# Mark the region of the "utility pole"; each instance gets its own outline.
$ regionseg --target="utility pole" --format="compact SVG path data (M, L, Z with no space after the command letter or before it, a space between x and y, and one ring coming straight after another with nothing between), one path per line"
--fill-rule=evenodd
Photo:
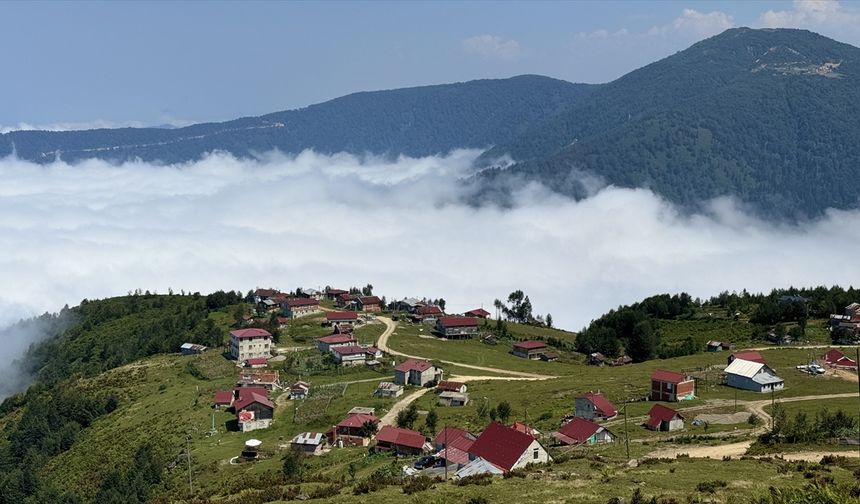
M448 458L449 453L448 451L449 447L448 442L448 437L447 424L443 428L445 434L444 438L445 446L445 454L446 452L444 464L445 470L445 480L447 483L448 477L448 464L449 456Z
M774 419L775 411L775 406L774 389L772 384L771 386L772 405L771 412L771 431L773 432L775 425L775 417Z
M626 453L628 461L630 460L629 443L628 425L628 421L627 409L628 403L624 403L624 419L625 437L625 441Z
M191 468L191 455L190 451L191 441L191 436L189 433L186 438L187 442L187 454L188 468L189 488L190 496L193 496L192 471Z
M860 408L860 348L855 348L856 356L855 365L857 366L858 380L858 408ZM860 415L858 415L858 451L860 451Z

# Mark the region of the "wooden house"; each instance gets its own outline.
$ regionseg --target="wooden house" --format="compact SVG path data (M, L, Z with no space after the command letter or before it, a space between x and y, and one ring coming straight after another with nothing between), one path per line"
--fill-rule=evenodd
M651 386L650 399L654 401L667 401L671 402L685 400L690 400L695 398L695 381L690 377L681 373L658 369L653 372L651 376Z
M543 342L534 340L530 340L526 341L520 342L513 344L512 354L517 357L535 360L540 359L541 354L546 353L547 345Z
M610 443L614 442L616 437L613 433L604 427L587 419L577 417L565 424L556 432L552 433L552 437L558 441L561 445L594 445Z
M470 338L478 333L478 326L477 319L472 317L439 317L436 322L435 331L439 336L449 339L466 339Z
M656 403L649 411L648 415L648 419L645 424L649 429L657 431L673 431L683 429L684 425L684 417L678 412L668 407Z
M574 416L590 420L607 420L616 417L618 412L616 407L599 392L589 392L575 398L574 411Z
M421 454L430 451L431 447L424 436L424 435L416 431L387 425L381 428L376 435L376 450L392 452L398 455L412 456Z

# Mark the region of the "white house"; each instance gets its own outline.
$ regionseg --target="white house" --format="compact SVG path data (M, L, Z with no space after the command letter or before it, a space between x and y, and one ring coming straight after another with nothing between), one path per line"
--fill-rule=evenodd
M758 392L768 392L784 389L784 380L777 376L773 370L767 365L763 363L750 361L739 358L735 358L725 369L727 385L736 388Z
M243 362L248 359L265 357L266 358L270 357L273 346L273 337L268 331L257 328L249 328L231 331L231 336L229 353L232 358L238 361Z
M491 422L474 442L469 450L469 461L480 458L485 460L505 472L524 467L531 464L543 464L552 460L546 449L533 436L495 422Z

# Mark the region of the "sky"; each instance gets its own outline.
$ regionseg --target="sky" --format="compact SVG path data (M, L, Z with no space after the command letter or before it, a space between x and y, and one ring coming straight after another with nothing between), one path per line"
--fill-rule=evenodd
M603 83L687 47L692 43L734 26L806 28L860 47L860 3L823 1L679 1L649 2L638 0L597 2L219 2L0 2L0 40L5 68L16 77L0 79L0 131L37 128L56 129L173 124L223 120L306 106L353 92L536 73L576 82Z

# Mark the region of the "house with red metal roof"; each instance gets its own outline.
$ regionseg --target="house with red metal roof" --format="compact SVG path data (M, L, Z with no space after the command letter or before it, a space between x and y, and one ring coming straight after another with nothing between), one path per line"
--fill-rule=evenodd
M371 346L366 347L362 346L353 345L349 346L337 346L330 349L336 362L341 365L348 366L366 364L375 364L377 359L381 357L382 353L378 348Z
M464 314L466 316L480 318L484 319L488 318L491 314L490 312L481 308L477 308L479 309L474 309L469 311Z
M334 301L342 294L348 294L348 291L342 289L338 289L329 287L325 289L324 295L326 299Z
M438 434L434 440L434 446L437 451L437 457L446 460L449 467L453 465L459 468L469 463L469 451L474 442L476 437L470 433L461 429L454 427L447 427Z
M565 424L556 432L552 433L552 437L558 441L561 445L577 445L581 444L592 445L610 443L614 442L616 436L603 426L583 418L576 417L569 422Z
M684 374L660 369L656 369L651 376L651 388L650 399L654 401L672 401L690 400L695 398L695 381L690 377Z
M245 360L245 366L252 368L265 368L268 364L268 357L259 357L255 358L250 358Z
M216 391L213 403L213 406L217 409L223 409L228 408L232 405L234 398L234 393L231 391Z
M358 320L358 313L353 311L338 311L334 312L326 312L326 324L332 325L339 324L347 323L355 325Z
M823 357L824 362L828 365L833 367L849 369L858 368L858 365L856 361L848 357L841 351L837 349L830 349Z
M331 444L341 446L367 446L372 438L375 431L371 426L375 426L379 424L380 419L372 414L360 413L356 413L348 416L334 427L329 434L332 439Z
M478 323L476 318L471 317L445 316L439 317L436 321L435 332L441 337L449 339L466 339L470 338L478 333Z
M414 385L422 387L428 383L436 380L441 371L428 361L413 359L408 359L395 367L394 382L400 385Z
M236 330L230 332L231 338L229 352L230 356L241 363L247 359L251 358L270 357L273 346L273 337L268 331L258 328L248 328Z
M466 383L447 380L439 382L436 387L437 392L448 392L467 393L467 387Z
M268 397L268 393L264 388L256 387L242 387L235 389L237 395L233 403L233 407L237 417L239 426L242 432L246 432L269 427L274 418L274 404Z
M544 342L535 340L527 340L529 341L518 342L513 345L512 354L518 357L534 360L540 359L540 355L547 351L547 346Z
M541 435L541 432L529 425L519 421L515 421L511 426L511 428L520 432L525 433L532 436L532 437L537 438Z
M379 297L375 296L361 296L356 299L357 304L356 305L359 311L368 312L381 312L381 301Z
M649 417L645 424L649 429L659 431L673 431L683 429L684 425L684 417L678 412L668 407L656 403L649 411L648 416Z
M445 428L436 435L433 442L436 450L440 450L453 443L457 442L461 439L466 439L470 445L475 441L476 436L460 428L450 426Z
M431 448L424 435L416 431L387 425L381 428L376 435L376 449L380 451L386 451L393 452L399 455L419 455L425 452L429 452Z
M427 305L419 304L413 308L413 313L411 317L411 320L416 323L420 322L430 324L436 324L439 318L444 316L443 310L438 305Z
M616 417L618 412L616 407L599 392L589 392L575 398L574 413L575 417L583 418L589 420L607 420Z
M358 346L358 341L352 334L346 333L341 333L322 337L317 339L317 347L321 352L326 353L332 350L333 348L343 346Z
M319 300L312 298L289 298L282 301L281 306L282 312L287 318L292 319L315 314L321 312Z
M766 362L760 353L756 351L743 351L741 352L736 352L730 355L727 360L727 365L729 365L736 359L741 359L745 360L759 363L763 364L767 364Z
M505 472L525 467L530 464L541 464L552 460L545 448L532 436L495 422L491 422L477 438L469 450L470 463L481 458Z

